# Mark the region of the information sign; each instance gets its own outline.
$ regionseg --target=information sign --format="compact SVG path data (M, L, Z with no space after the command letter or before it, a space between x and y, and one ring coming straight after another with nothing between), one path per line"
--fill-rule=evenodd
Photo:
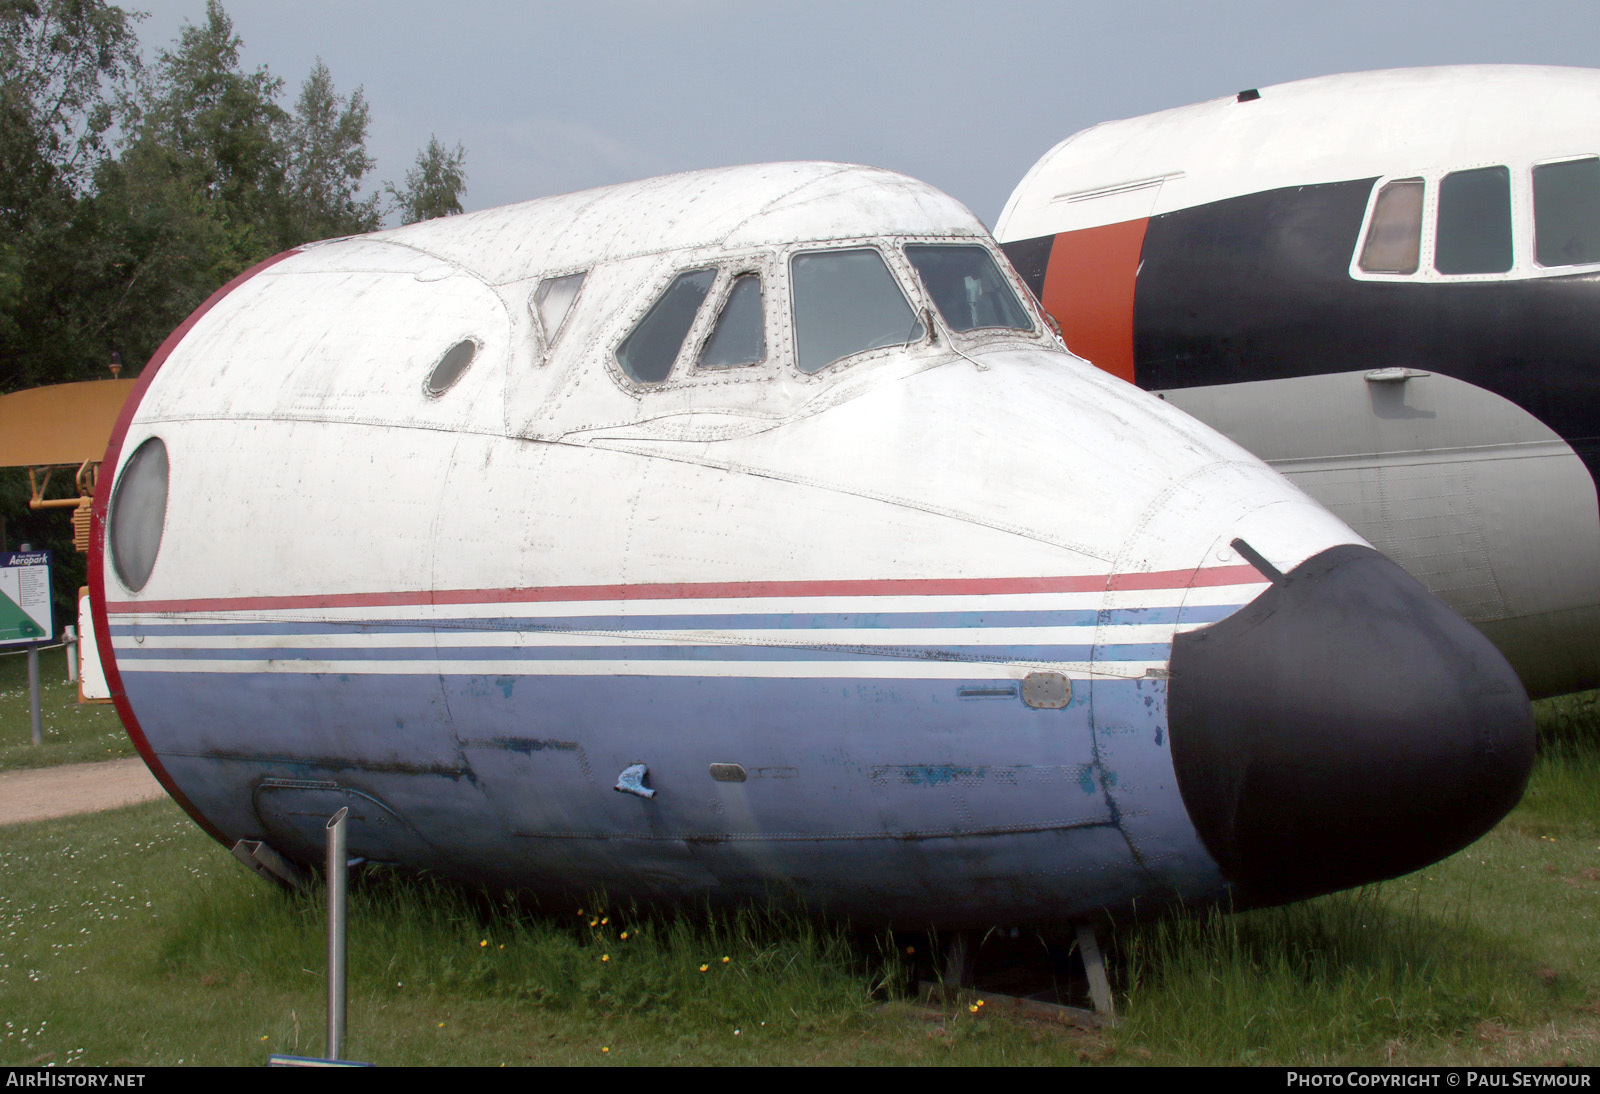
M51 589L51 554L47 551L0 553L0 646L34 644L47 641L54 635Z

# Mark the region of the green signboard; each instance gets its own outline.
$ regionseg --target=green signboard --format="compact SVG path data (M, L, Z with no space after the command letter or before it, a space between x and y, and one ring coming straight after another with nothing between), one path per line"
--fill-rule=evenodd
M46 550L14 553L0 553L0 645L33 644L49 640L54 634L51 594L51 555Z

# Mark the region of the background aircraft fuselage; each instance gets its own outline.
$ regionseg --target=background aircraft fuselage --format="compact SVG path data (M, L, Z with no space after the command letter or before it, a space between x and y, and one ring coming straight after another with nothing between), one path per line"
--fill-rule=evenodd
M1069 348L1198 416L1263 458L1337 513L1490 636L1509 657L1534 695L1600 686L1600 519L1594 483L1600 468L1600 133L1600 71L1480 66L1370 73L1310 80L1088 129L1051 150L1014 193L996 232L1021 273L1062 326Z

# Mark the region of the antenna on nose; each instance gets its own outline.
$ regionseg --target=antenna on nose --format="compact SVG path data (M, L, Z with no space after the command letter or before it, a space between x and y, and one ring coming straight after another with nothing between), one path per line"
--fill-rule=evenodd
M1231 541L1231 546L1242 556L1263 576L1275 585L1281 584L1285 576L1271 563L1242 538L1237 538Z

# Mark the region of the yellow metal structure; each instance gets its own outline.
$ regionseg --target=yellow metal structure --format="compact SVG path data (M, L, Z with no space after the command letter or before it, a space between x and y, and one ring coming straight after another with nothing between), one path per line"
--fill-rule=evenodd
M87 461L100 461L119 413L137 381L115 379L62 384L24 390L0 396L0 467L78 466Z
M30 509L73 508L74 544L81 553L88 550L91 509L98 466L118 416L136 381L115 379L62 384L25 390L0 396L0 467L28 467L31 492ZM54 470L75 467L76 497L46 498L45 493Z

